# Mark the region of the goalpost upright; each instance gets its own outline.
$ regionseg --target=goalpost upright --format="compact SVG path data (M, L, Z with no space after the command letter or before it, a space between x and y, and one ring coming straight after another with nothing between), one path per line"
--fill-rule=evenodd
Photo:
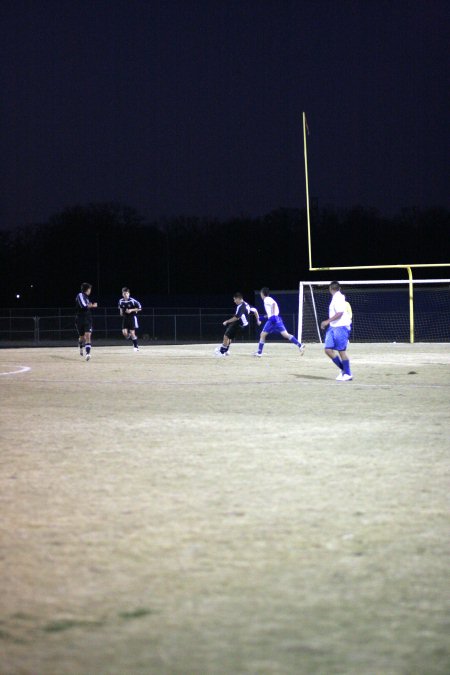
M409 289L409 310L410 332L410 342L414 344L414 301L412 268L419 268L450 267L450 263L411 264L377 265L342 266L320 267L313 267L312 260L311 226L310 213L309 186L308 168L307 147L307 132L309 133L305 112L303 112L303 129L304 151L305 175L308 240L309 271L315 272L322 271L355 270L382 269L405 269L408 275ZM299 321L300 319L300 308L299 310Z

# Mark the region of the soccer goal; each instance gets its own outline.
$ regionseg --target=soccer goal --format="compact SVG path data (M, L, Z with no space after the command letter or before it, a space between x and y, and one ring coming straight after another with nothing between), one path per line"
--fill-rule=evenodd
M412 284L407 280L359 281L340 281L343 293L350 304L353 317L351 340L355 342L450 342L450 279L414 280ZM298 338L300 342L322 342L325 334L320 328L321 320L328 318L328 309L331 298L328 288L330 281L301 281L299 285Z

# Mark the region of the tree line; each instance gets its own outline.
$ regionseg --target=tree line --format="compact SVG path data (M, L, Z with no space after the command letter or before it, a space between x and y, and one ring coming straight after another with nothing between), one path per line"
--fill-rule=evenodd
M28 307L69 306L82 281L94 283L96 297L101 296L103 304L114 303L122 285L128 285L138 297L165 296L192 294L229 294L238 289L248 294L263 285L279 289L296 289L300 279L313 279L344 276L343 272L309 273L307 215L304 209L280 208L260 217L241 216L226 220L186 216L148 222L133 208L114 203L73 206L51 217L48 222L13 231L0 232L0 262L3 273L3 307L14 306L19 301ZM314 267L390 264L449 263L450 213L445 207L422 210L407 207L392 217L383 216L375 209L360 207L340 210L327 207L311 211L311 242ZM394 270L345 272L346 278L398 278ZM437 276L430 269L416 276Z

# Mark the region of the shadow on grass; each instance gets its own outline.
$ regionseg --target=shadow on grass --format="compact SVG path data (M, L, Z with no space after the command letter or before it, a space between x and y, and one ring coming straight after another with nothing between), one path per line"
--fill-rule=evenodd
M311 375L296 373L292 373L293 377L303 380L311 380L326 381L330 381L330 377L320 376Z
M54 621L49 623L44 626L44 631L50 633L63 631L78 627L95 626L102 626L104 622L100 621L88 621L72 620L68 619L66 620L60 620Z
M150 615L150 614L154 614L154 611L146 608L138 608L131 611L119 613L119 617L126 620L134 619L139 618Z

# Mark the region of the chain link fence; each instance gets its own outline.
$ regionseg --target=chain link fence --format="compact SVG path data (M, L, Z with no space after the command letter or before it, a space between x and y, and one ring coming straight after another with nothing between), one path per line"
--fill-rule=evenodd
M140 342L156 343L219 342L224 332L223 321L232 315L232 308L216 308L212 310L205 308L153 308L143 310L138 316L139 328L137 332ZM77 340L74 311L66 308L47 309L43 308L20 310L0 309L0 345L26 343L38 346L53 345ZM94 338L96 342L119 343L123 340L121 332L122 320L115 308L107 307L93 310ZM238 336L237 340L253 341L257 339L261 328L252 320L248 330L243 336ZM282 315L288 331L297 334L297 314Z

